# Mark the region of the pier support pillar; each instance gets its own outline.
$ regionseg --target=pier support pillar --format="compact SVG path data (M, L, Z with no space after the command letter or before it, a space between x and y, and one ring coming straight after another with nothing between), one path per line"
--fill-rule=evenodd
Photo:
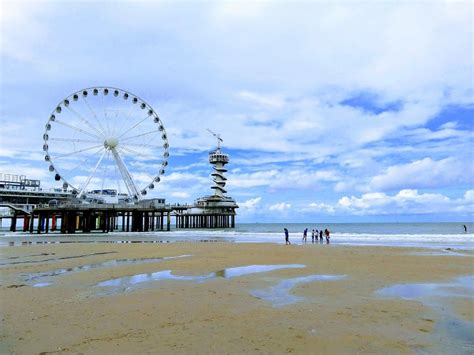
M30 219L29 215L24 215L23 218L23 232L24 232L28 231L29 225L29 219Z
M49 227L50 223L49 219L50 219L49 213L46 213L45 219L46 217L45 224L45 233L48 233L49 231Z
M144 212L144 231L149 231L150 225L150 219L149 214L148 212Z
M31 215L29 228L29 232L32 233L33 233L34 229L34 214L32 211Z
M40 234L42 230L43 221L43 217L44 218L42 213L39 213L38 218L37 233Z
M61 212L61 228L60 230L62 234L65 234L67 229L66 227L67 225L67 216L65 212Z
M14 214L11 219L11 223L10 230L12 232L16 232L17 215L15 211Z

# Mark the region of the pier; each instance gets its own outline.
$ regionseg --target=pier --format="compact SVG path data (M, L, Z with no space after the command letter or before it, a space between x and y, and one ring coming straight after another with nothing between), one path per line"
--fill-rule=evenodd
M172 226L177 229L200 229L235 228L235 212L231 209L224 211L196 210L194 205L165 204L158 206L151 204L147 205L123 204L79 204L75 205L67 204L56 206L40 205L34 208L32 212L28 212L12 205L0 204L3 207L8 207L12 209L13 214L2 219L10 219L9 231L13 232L20 231L38 234L47 233L59 233L63 234L86 233L137 232L170 231ZM18 222L23 221L18 227Z
M37 234L48 233L75 234L74 233L138 232L170 231L173 218L175 229L214 229L235 228L235 218L238 205L234 199L226 195L225 185L227 181L225 165L229 163L229 155L224 153L221 149L222 138L217 133L207 130L217 138L217 148L209 152L209 162L213 170L211 175L213 183L211 195L198 198L191 204L166 204L164 198L146 198L147 193L155 188L155 184L160 182L169 156L166 136L163 132L164 148L164 159L158 174L145 188L137 188L129 171L115 150L119 145L118 137L107 137L103 143L104 149L113 155L128 193L102 186L100 189L87 187L95 173L104 154L99 160L92 173L79 189L71 186L58 172L49 153L50 145L53 140L50 127L56 120L55 115L62 113L62 109L58 106L48 121L46 131L43 136L44 140L45 161L49 163L49 171L53 173L55 181L63 181L62 189L42 190L40 180L28 179L24 175L0 174L0 206L8 209L7 213L0 214L0 219L10 219L10 231L15 232L19 229L23 231ZM101 88L105 95L108 95L108 88ZM99 89L93 89L93 95L99 94ZM18 228L19 220L23 220L22 227ZM65 100L63 104L67 106L72 102ZM165 132L161 124L158 131ZM81 94L87 97L87 89ZM160 123L159 119L155 119L153 123ZM80 149L72 153L81 153Z
M58 231L63 234L70 234L78 232L88 233L95 232L100 232L104 233L116 231L133 232L170 231L171 223L171 214L172 210L170 206L159 207L128 205L99 206L84 205L70 206L67 205L63 207L37 207L30 216L29 225L29 229L30 233L46 233Z

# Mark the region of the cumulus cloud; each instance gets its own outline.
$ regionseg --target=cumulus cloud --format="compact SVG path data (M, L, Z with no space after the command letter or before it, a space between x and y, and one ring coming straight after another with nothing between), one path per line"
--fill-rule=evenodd
M242 211L246 212L255 210L259 205L262 199L261 197L258 197L250 199L242 202L238 202L239 207Z
M262 187L267 187L271 189L299 189L317 186L321 181L337 181L341 178L334 171L326 170L306 170L299 168L293 167L291 168L275 169L260 171L249 173L236 173L229 175L229 186L237 188Z
M189 198L190 196L190 194L186 192L180 191L175 191L177 192L172 192L171 195L172 197L181 198Z
M404 188L427 188L447 186L453 184L474 183L474 168L471 164L452 158L448 158L436 161L428 157L423 159L406 164L397 165L388 167L385 172L372 178L369 185L372 190L390 190Z
M291 208L291 204L283 202L281 202L269 206L268 209L271 211L280 211L280 212Z
M364 194L360 197L350 196L352 197L345 196L340 199L335 207L339 210L350 214L359 215L392 215L412 213L415 214L450 213L454 210L461 212L470 213L474 212L474 208L471 197L471 191L467 191L463 199L452 199L440 193L421 193L417 190L411 189L405 189L399 191L396 195L391 195L381 192L368 193Z
M336 207L330 204L324 203L311 202L311 203L300 208L300 211L307 213L318 213L323 212L331 214L334 214L336 211Z

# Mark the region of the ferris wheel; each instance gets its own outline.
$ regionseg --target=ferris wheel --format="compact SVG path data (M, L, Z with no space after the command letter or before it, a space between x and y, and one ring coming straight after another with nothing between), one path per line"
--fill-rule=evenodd
M63 190L69 190L79 198L85 198L90 193L110 195L112 193L125 196L130 200L138 201L158 184L168 164L169 146L165 129L161 120L152 107L139 97L127 91L110 87L93 87L78 91L62 100L51 113L45 127L43 150L45 154L45 161L49 163L49 171L55 174L55 181L63 181Z

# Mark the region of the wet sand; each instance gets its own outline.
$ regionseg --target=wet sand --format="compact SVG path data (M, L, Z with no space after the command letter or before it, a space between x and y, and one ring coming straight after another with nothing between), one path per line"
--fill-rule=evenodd
M379 296L376 291L393 285L411 283L447 283L459 277L474 275L474 260L472 251L463 251L468 257L422 254L426 250L410 248L297 245L210 243L172 243L164 244L65 244L0 247L1 295L1 353L28 354L53 353L121 354L170 353L398 353L449 351L455 353L472 352L469 328L474 320L474 299L471 291L459 290L465 297L447 296L435 298L432 303ZM235 268L250 265L284 265L272 271L235 275ZM125 280L141 280L137 285L121 284L114 288L96 286L105 281L135 275L146 275ZM168 270L173 278L146 282L151 274ZM456 320L450 330L444 324L451 317ZM281 302L287 293L291 303ZM42 287L32 287L36 284L47 284Z

